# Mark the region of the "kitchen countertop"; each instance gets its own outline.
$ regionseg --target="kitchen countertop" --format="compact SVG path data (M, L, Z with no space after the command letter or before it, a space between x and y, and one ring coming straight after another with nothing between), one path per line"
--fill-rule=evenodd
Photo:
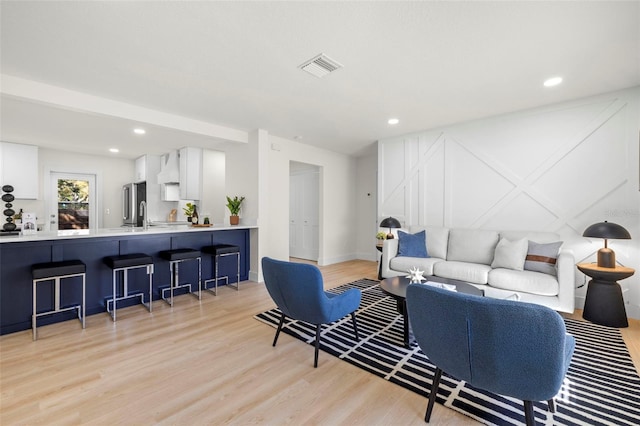
M153 300L161 300L162 289L170 283L172 269L167 261L158 254L162 251L190 247L199 248L218 243L238 245L241 255L237 262L223 262L219 267L219 275L235 276L240 269L240 281L248 280L251 268L251 244L257 237L257 226L238 226L222 225L207 227L193 227L186 225L152 226L146 230L142 228L112 228L93 230L78 230L39 232L34 235L0 237L0 325L0 335L30 329L33 309L32 290L32 265L38 263L79 260L85 264L87 282L86 291L79 285L80 279L69 278L77 285L65 285L64 296L65 303L82 300L84 293L87 316L106 312L105 300L113 297L113 272L104 262L104 257L132 253L146 253L154 258L154 267L150 292ZM213 256L201 256L201 268L192 267L180 268L180 277L185 282L195 283L214 274ZM51 284L46 284L50 291L41 291L37 301L42 307L55 306L55 295ZM46 318L46 323L64 321L74 316L61 314ZM129 281L129 285L147 289L147 277L138 282L136 278Z
M0 236L0 244L5 243L13 243L35 241L86 238L107 237L138 235L145 235L175 233L225 230L242 229L253 229L258 227L255 225L214 225L207 227L196 227L186 224L171 224L159 223L150 225L146 230L142 227L131 227L103 228L95 230L74 230L74 229L55 231L39 231L32 235Z

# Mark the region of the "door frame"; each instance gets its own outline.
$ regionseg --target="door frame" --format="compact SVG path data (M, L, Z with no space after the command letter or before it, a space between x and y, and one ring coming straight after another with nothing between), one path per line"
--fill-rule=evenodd
M313 251L315 252L315 259L311 259L310 257L301 257L301 258L318 262L320 261L322 250L322 232L323 218L321 213L322 211L322 173L323 169L322 166L310 163L306 163L301 161L289 160L289 172L288 176L289 184L288 205L289 203L288 213L288 223L291 224L291 181L293 175L298 175L313 174L317 176L316 183L317 199L317 222L317 233L316 238L317 244ZM290 251L292 235L289 231L289 257L296 257ZM293 163L299 164L303 167L295 170L294 171Z
M98 214L100 210L100 201L102 197L101 188L101 179L99 174L94 171L77 170L70 170L67 168L57 167L53 168L46 166L44 176L44 190L45 210L44 230L51 231L57 231L58 217L57 182L58 178L67 179L89 180L90 195L89 226L89 230L95 230L101 228L101 215ZM56 226L54 230L51 225L51 215L55 213L56 217Z

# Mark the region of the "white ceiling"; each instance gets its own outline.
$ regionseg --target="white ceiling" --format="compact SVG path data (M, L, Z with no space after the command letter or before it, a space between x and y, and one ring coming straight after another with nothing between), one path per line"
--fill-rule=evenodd
M1 1L1 140L108 155L107 147L120 147L122 157L133 158L145 152L162 152L185 145L218 147L226 137L215 129L230 128L246 132L259 128L278 136L348 154L359 155L369 150L377 139L640 85L640 1L564 2L328 2L69 2ZM322 52L345 66L320 80L297 67ZM66 89L74 92L61 103L43 95L42 86L57 94ZM556 74L565 78L562 86L544 89L543 80ZM146 121L147 136L133 136L132 127ZM113 103L108 107L95 107L80 95ZM127 103L144 110L145 114L132 114ZM390 116L401 120L395 127L386 124ZM213 131L199 131L203 124L213 126Z

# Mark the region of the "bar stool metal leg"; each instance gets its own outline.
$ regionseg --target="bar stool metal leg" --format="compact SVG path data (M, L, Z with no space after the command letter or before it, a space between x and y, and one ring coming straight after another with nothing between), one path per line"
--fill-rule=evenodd
M86 274L82 274L82 324L82 328L85 329L86 327L85 319L86 317Z
M193 258L171 261L170 262L170 268L171 280L170 287L162 289L162 298L173 308L174 289L183 288L188 288L188 292L201 301L202 286L201 267L201 257L195 257ZM197 260L198 264L198 292L196 293L192 292L192 288L190 283L180 284L179 273L180 263L188 260ZM164 294L169 289L170 295L168 301Z
M147 274L149 278L149 289L148 298L149 296L148 303L148 308L149 312L152 312L152 306L153 302L152 293L153 280L154 266L153 264L149 264L148 266L147 264Z
M152 286L154 269L153 258L145 253L131 253L119 255L107 256L103 258L103 262L112 270L112 297L106 300L106 309L114 322L117 320L117 303L124 300L135 298L140 298L140 303L146 307L149 312L152 312ZM129 294L129 274L130 270L140 269L145 268L149 283L148 296L148 302L145 302L145 291L139 291ZM122 289L121 295L118 295L118 288ZM119 276L121 281L118 283Z
M77 316L84 330L86 326L85 316L86 312L86 275L83 271L82 273L74 273L65 275L49 276L41 278L34 278L32 281L32 337L34 341L37 340L37 319L38 317L70 310L77 310ZM60 288L61 280L67 278L72 278L74 277L82 277L82 297L81 304L69 306L65 308L61 308L61 301ZM53 309L45 312L37 313L37 284L46 281L54 281L54 305Z
M231 285L228 274L222 277L219 276L219 266L220 258L235 255L236 259L237 278L235 286L239 292L240 274L240 249L236 246L222 244L218 245L203 247L203 251L212 255L213 263L213 278L204 280L204 290L208 290L217 296L218 282L220 280L225 280L225 285ZM208 287L208 283L214 282L213 290Z
M237 273L236 290L239 291L240 277L240 254L238 251L236 254L237 260L236 258L237 266Z
M37 307L36 309L37 301L36 280L33 280L32 284L33 286L33 295L32 300L33 304L32 313L32 338L34 341L37 340L36 331L36 326L37 328L36 321L36 313Z
M154 269L153 264L144 264L140 265L118 268L114 268L112 272L112 297L106 301L106 307L114 322L117 320L117 302L128 299L138 297L140 298L140 303L146 307L149 312L152 312L152 284ZM145 303L144 296L144 292L137 292L129 295L128 270L142 268L144 267L148 276L149 284L149 288L148 293L149 301ZM118 297L117 292L117 281L118 273L122 278L122 296ZM112 305L112 309L110 309L110 304Z

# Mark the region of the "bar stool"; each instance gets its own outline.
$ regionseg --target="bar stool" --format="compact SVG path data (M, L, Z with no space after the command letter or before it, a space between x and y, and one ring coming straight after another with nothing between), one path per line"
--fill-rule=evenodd
M71 310L77 309L79 319L84 330L85 326L85 300L86 266L82 261L76 260L41 263L32 265L32 277L33 295L32 300L33 304L32 317L32 325L33 341L37 340L37 318L46 315ZM67 278L82 276L82 304L61 308L60 288L61 280ZM37 313L37 283L54 280L54 309L47 312Z
M201 300L201 251L188 248L184 248L182 249L177 249L161 251L159 252L159 256L163 259L168 260L170 264L171 278L171 283L169 288L163 288L161 291L161 296L163 300L173 307L173 295L175 289L184 288L188 288L189 293ZM179 266L183 261L198 260L198 293L196 294L191 291L191 284L188 283L180 285L179 276ZM170 298L168 301L165 295L165 291L170 291Z
M140 252L131 254L108 256L103 259L104 263L112 270L112 297L106 301L106 307L114 322L116 321L117 302L131 298L140 297L140 302L147 308L149 312L152 312L152 281L154 269L153 258L146 254ZM140 292L129 294L128 281L128 270L146 267L146 272L148 276L149 284L148 294L149 298L149 302L145 304L144 297L144 293ZM117 273L122 271L122 296L118 297L116 288L117 282ZM113 306L113 310L110 309L110 302Z
M204 281L204 289L209 291L216 295L217 293L218 280L226 280L226 285L229 285L229 276L218 277L219 262L219 258L234 255L236 256L237 270L236 290L239 291L240 275L240 247L235 245L225 244L214 244L214 245L202 247L201 251L205 253L213 256L214 270L214 277ZM208 289L207 284L212 281L214 281L214 290Z

